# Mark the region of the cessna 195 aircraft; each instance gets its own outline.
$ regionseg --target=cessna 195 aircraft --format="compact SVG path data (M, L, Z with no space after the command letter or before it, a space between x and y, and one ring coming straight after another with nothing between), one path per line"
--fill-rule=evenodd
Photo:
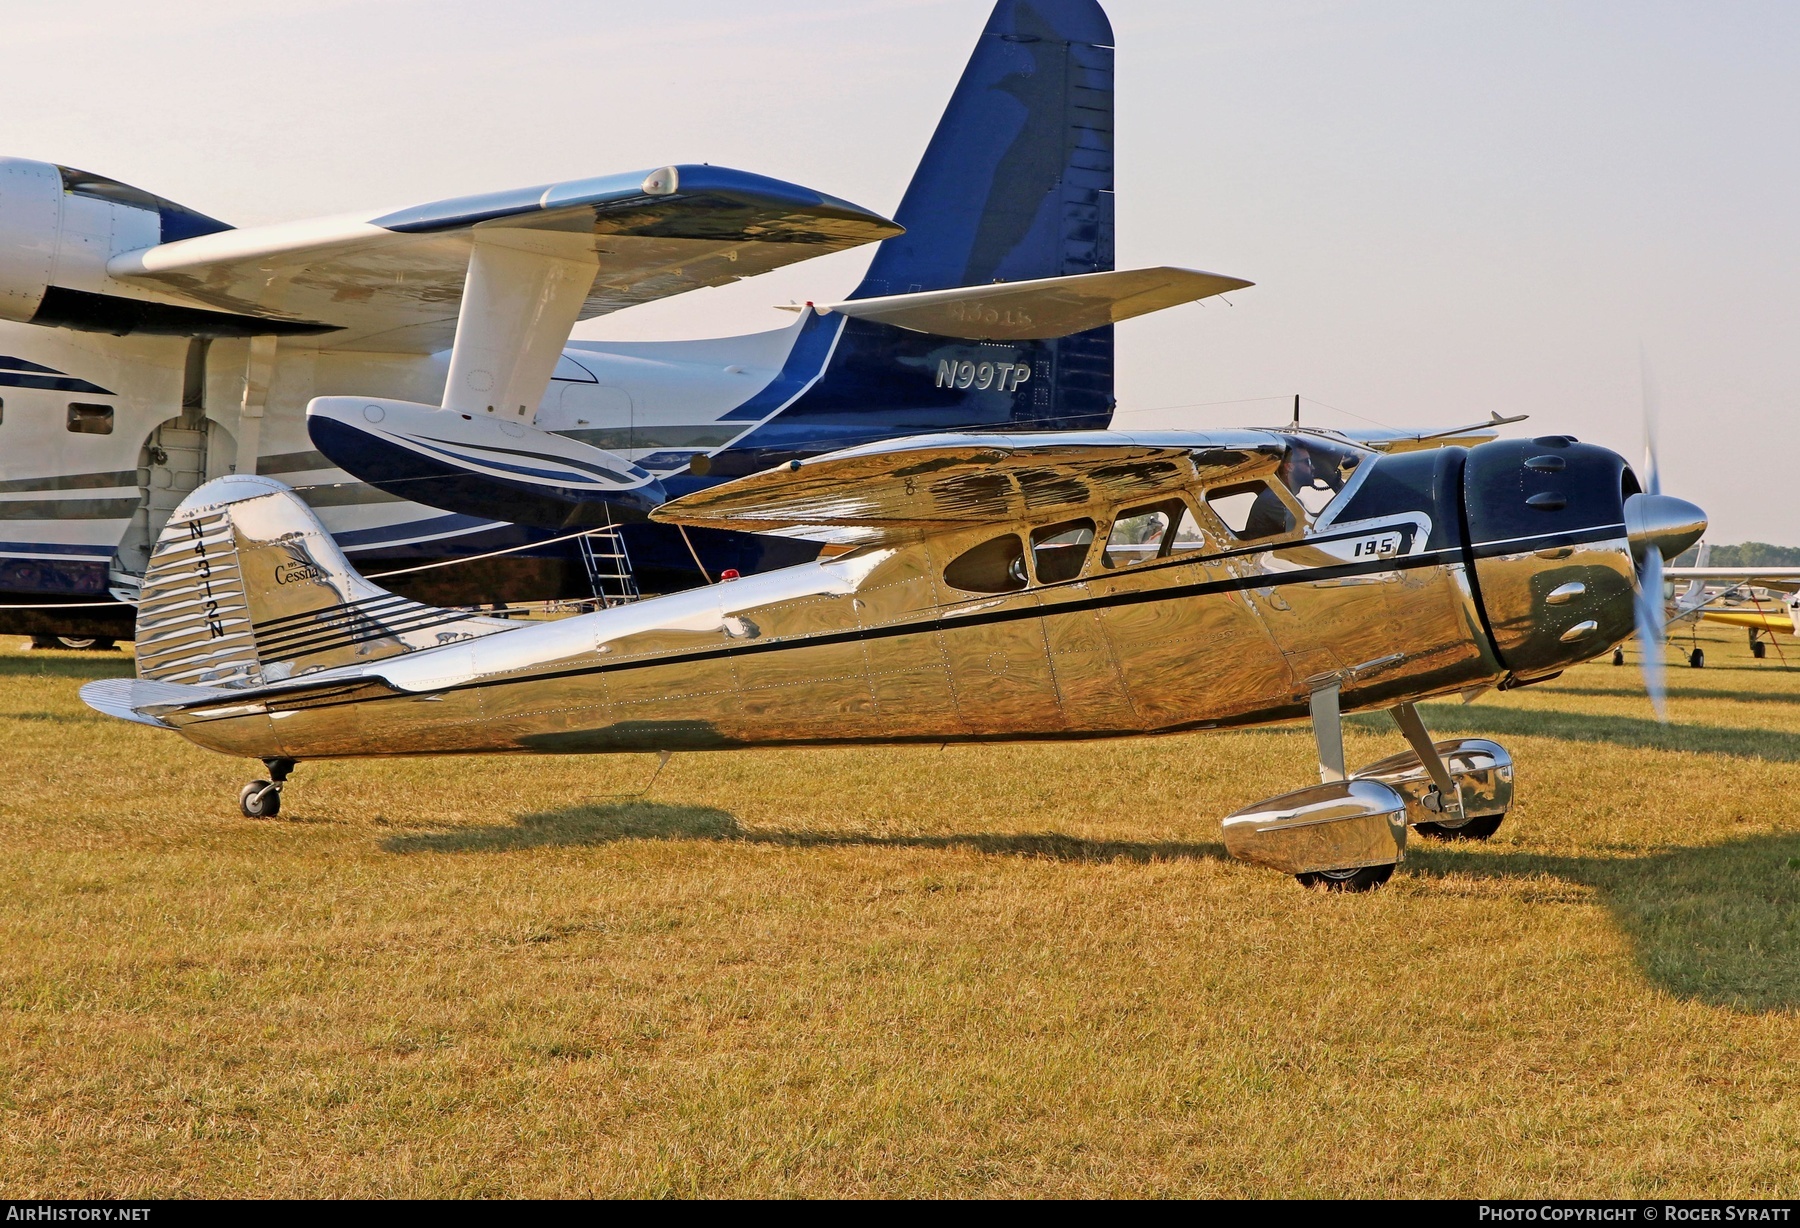
M1096 0L998 0L893 221L808 188L713 166L683 165L349 216L239 229L132 186L52 163L0 159L0 606L0 632L128 637L134 596L150 549L177 503L205 479L232 472L278 475L296 488L359 567L412 566L537 543L528 550L394 581L411 595L444 604L650 591L701 583L690 546L712 576L812 559L816 543L699 529L686 536L642 518L658 501L792 458L934 429L1104 428L1112 417L1112 322L1248 283L1179 269L1113 270L1113 33ZM672 342L569 341L575 321L874 241L881 244L864 280L844 302L802 309L789 327L747 336ZM589 540L545 544L570 517L578 524L623 522L598 564Z
M246 816L275 815L287 777L300 760L409 754L658 752L785 745L1101 738L1240 726L1311 716L1323 783L1253 804L1223 820L1230 852L1330 889L1363 890L1386 880L1403 857L1409 826L1443 836L1486 837L1513 799L1513 760L1499 744L1476 738L1433 743L1413 705L1426 698L1541 681L1622 641L1652 606L1660 629L1661 586L1642 583L1704 532L1704 513L1680 499L1644 492L1621 456L1563 435L1381 453L1317 432L1241 430L1197 433L1064 432L919 436L795 460L663 503L651 516L679 527L786 532L829 543L836 553L812 562L551 622L522 625L405 600L361 578L308 505L275 478L233 474L205 483L177 507L154 547L137 612L138 677L90 683L81 692L91 707L269 767L239 795ZM1340 713L1390 710L1412 751L1346 772Z

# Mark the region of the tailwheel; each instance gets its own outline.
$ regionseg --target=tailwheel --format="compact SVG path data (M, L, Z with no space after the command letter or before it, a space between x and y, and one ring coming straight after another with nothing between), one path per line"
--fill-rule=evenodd
M296 761L288 758L268 758L263 760L271 778L254 780L244 786L239 795L240 810L245 817L256 819L276 817L280 810L280 795L286 780L296 765Z
M280 806L280 788L269 780L254 780L244 786L239 795L240 810L245 817L255 819L272 818L279 814Z
M1302 886L1337 892L1357 893L1369 891L1387 882L1391 877L1395 868L1394 863L1350 869L1317 871L1297 874L1296 879Z
M1625 665L1625 657L1622 647L1615 647L1613 652L1611 664L1616 667Z

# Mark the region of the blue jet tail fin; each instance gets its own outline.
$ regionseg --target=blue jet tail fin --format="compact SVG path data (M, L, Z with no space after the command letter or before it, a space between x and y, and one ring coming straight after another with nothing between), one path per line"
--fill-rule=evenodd
M1113 34L1097 0L999 0L894 217L907 231L883 242L854 298L1113 270Z
M998 0L894 217L907 232L883 241L851 300L1114 270L1112 28L1097 0ZM830 357L801 395L714 461L716 475L750 472L785 459L905 434L960 428L1093 429L1109 427L1113 408L1113 331L1110 325L1050 340L976 341L910 331L879 322L833 315L811 325L831 340Z

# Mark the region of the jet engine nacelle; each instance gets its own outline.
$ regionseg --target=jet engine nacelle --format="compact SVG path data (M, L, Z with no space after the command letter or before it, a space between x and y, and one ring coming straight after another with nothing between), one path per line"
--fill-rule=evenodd
M182 239L229 229L228 225L137 188L104 177L58 165L24 159L0 158L0 319L88 327L70 318L70 304L56 302L56 291L141 297L143 291L110 280L105 269L111 257Z

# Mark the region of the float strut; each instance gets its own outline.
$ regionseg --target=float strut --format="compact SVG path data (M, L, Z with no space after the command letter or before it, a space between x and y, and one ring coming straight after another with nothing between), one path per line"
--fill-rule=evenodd
M1314 734L1317 745L1320 775L1323 784L1347 780L1339 698L1342 681L1336 674L1310 680L1311 691L1309 703Z

